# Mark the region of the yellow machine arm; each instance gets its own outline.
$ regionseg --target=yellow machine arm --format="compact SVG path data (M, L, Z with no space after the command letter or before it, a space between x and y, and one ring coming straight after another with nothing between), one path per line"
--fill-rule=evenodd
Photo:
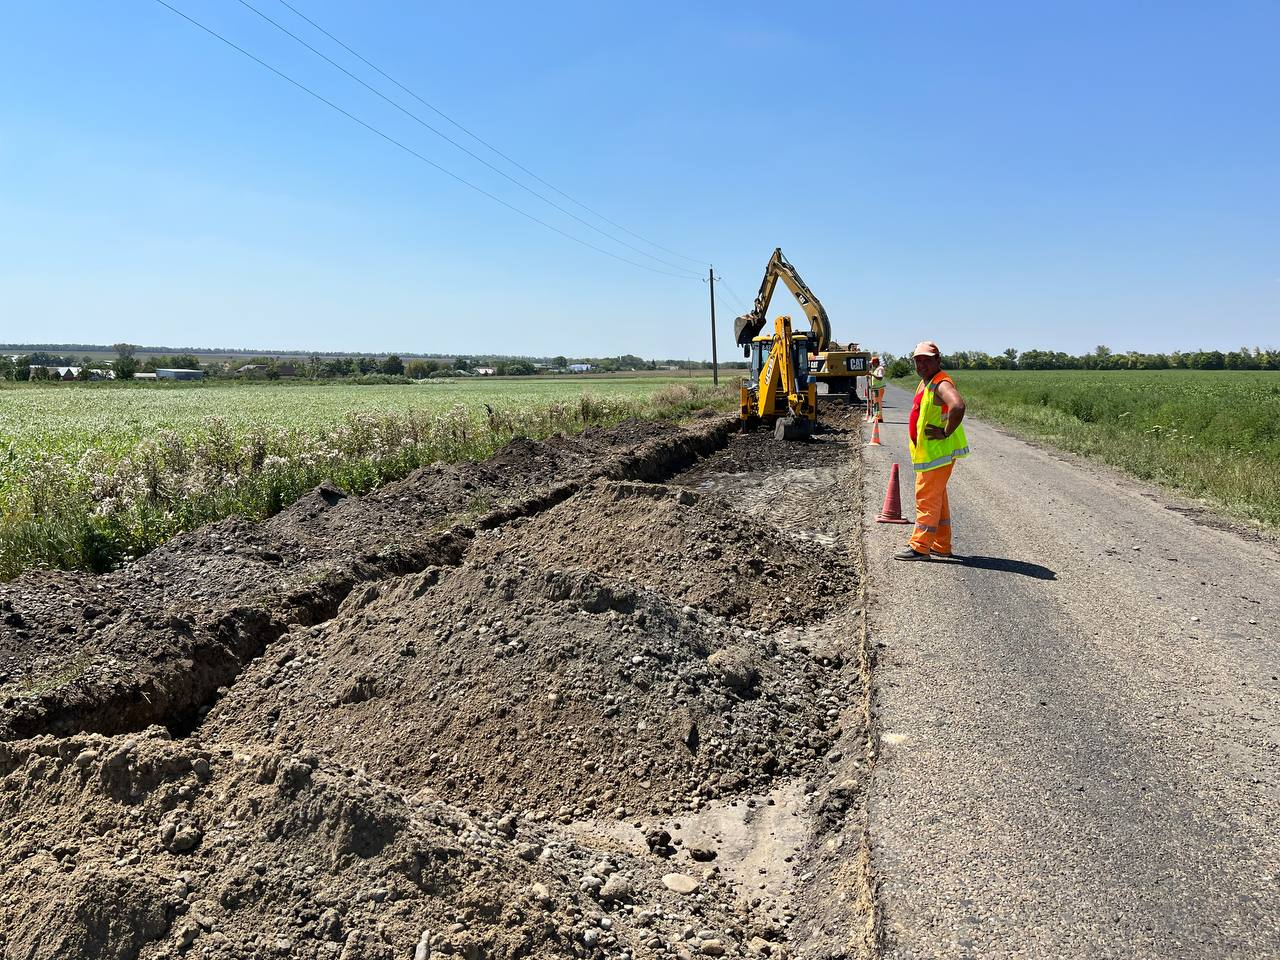
M830 343L830 325L825 310L790 262L784 257L780 248L776 248L767 265L763 281L751 312L738 317L735 322L735 340L740 346L747 347L763 328L766 321L766 313L779 277L783 281L802 308L807 316L815 343L812 348L816 352L826 351Z
M800 412L803 402L799 390L794 360L790 316L781 316L776 319L774 340L760 377L756 400L756 416L761 417L783 413L793 416ZM780 401L785 396L787 409L779 411Z

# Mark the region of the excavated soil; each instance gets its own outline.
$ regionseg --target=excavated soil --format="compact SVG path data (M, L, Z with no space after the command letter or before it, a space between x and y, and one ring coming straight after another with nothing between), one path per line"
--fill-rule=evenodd
M835 957L863 955L869 947L859 808L866 768L865 662L859 643L857 517L838 507L857 487L857 428L839 418L810 444L783 444L712 417L684 427L638 423L540 443L518 439L486 463L424 469L363 499L322 487L266 524L230 520L189 534L112 575L30 574L0 590L0 957L220 958Z
M498 958L596 956L643 952L679 896L662 886L660 863L625 855L604 856L511 815L483 819L389 787L359 770L330 763L313 753L171 740L162 728L125 739L86 735L57 740L45 737L0 747L1 841L0 945L6 958L338 957L387 959L422 955ZM707 922L740 927L740 918L718 907L698 910ZM603 897L583 877L614 884Z
M813 622L830 608L832 597L847 593L851 586L845 571L832 564L825 551L798 550L788 538L780 538L772 526L741 515L721 499L672 492L663 487L601 481L554 508L520 522L476 548L477 561L504 560L519 565L582 568L657 590L682 602L766 631L787 624Z
M221 739L273 738L282 748L320 750L407 791L421 790L462 807L521 804L548 816L567 818L589 810L670 812L798 770L828 749L834 734L812 678L835 669L840 659L743 629L655 593L580 571L506 564L480 559L456 569L434 569L354 594L330 623L277 643L215 708L200 732Z

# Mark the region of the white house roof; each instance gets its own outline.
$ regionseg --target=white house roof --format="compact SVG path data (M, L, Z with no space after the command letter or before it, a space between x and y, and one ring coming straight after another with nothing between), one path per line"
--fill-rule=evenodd
M62 366L38 364L31 364L28 369L44 369L56 374L60 377L64 376L69 372L74 376L78 375L81 369L79 366Z

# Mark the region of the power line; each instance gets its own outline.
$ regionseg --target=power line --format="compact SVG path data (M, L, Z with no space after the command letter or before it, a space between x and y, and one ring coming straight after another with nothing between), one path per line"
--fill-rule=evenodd
M660 269L627 258L571 234L512 204L433 161L400 141L349 112L212 29L163 0L154 1L220 41L347 118L440 172L512 211L574 242L625 263L656 273L688 280L697 278Z
M694 263L702 264L705 259L691 257L670 249L624 227L556 187L448 115L387 73L285 0L278 0L282 5L383 77L458 129L546 187L610 225L637 239L669 254Z
M728 284L722 277L717 279L737 303L744 312L749 312L749 309L744 302Z
M611 234L570 211L499 168L427 122L335 61L246 0L238 0L242 5L344 74L428 130L526 192L602 236L656 262L680 271L689 271L682 265L668 261Z

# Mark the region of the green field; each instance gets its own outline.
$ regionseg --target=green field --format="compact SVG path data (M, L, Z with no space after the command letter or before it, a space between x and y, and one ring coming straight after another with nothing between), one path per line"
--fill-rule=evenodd
M950 371L973 416L1005 425L1017 434L1110 463L1138 477L1206 501L1225 515L1280 529L1280 486L1276 472L1280 467L1280 372L1188 371L959 371ZM915 379L898 381L900 385L914 390Z
M0 582L34 566L105 570L160 543L176 533L234 513L258 519L270 515L325 479L353 493L363 493L429 462L482 458L515 436L542 437L631 418L679 417L701 406L733 404L727 391L713 392L708 378L648 376L635 377L437 381L408 385L294 384L6 384L0 388Z

